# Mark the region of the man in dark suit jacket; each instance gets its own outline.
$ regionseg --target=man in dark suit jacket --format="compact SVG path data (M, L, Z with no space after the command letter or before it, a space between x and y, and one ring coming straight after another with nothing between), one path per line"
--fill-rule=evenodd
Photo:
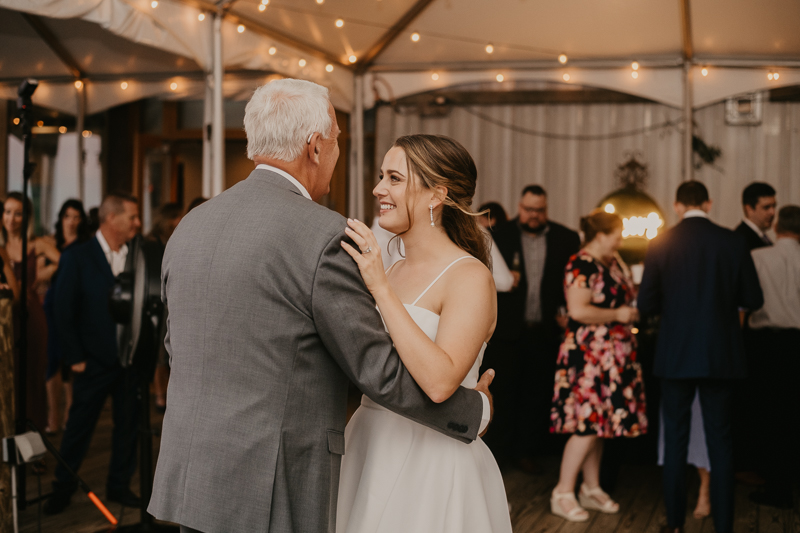
M749 251L762 247L772 245L771 241L765 232L771 228L776 214L776 190L768 184L763 182L753 182L744 189L742 195L742 203L745 217L735 230L736 233L742 235L746 240Z
M99 211L101 223L95 237L84 243L70 248L61 255L55 293L55 318L58 325L59 340L65 364L70 365L74 374L73 401L59 452L72 470L77 472L85 456L101 411L108 396L112 395L114 428L112 439L112 451L105 498L129 506L139 506L139 499L130 491L129 484L136 467L136 418L138 407L136 396L136 380L131 371L123 368L118 360L117 328L109 310L109 297L114 285L115 276L124 270L127 253L127 243L140 229L137 199L126 194L111 194L104 199ZM60 464L55 471L54 491L44 508L45 514L57 514L67 506L78 484Z
M495 401L498 406L492 429L487 435L487 443L501 461L519 461L524 469L536 468L530 461L534 448L548 431L556 358L563 328L557 322L558 309L566 305L563 288L564 270L569 258L580 249L580 239L577 233L548 219L546 191L538 185L530 185L523 190L517 218L495 227L493 237L507 265L519 280L510 292L498 293L498 317L496 329L486 352L485 366L497 370L497 377L493 383Z
M705 185L691 180L678 187L675 209L682 219L678 225L651 241L645 262L644 274L638 297L638 308L643 315L661 315L661 320L655 356L654 374L662 379L662 411L665 441L664 486L667 520L664 531L682 531L686 504L685 475L692 402L698 388L703 415L705 434L711 465L711 505L715 528L718 533L732 532L733 511L732 400L735 379L745 377L746 367L738 308L758 309L764 302L753 261L743 239L731 231L714 224L706 217L711 205Z

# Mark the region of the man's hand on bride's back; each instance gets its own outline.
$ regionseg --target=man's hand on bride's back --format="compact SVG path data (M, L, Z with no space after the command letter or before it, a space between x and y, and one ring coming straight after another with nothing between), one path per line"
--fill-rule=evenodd
M495 376L495 372L492 368L483 373L474 390L484 393L487 397L489 401L491 414L493 420L494 409L493 406L493 398L489 388ZM483 437L488 430L488 426L480 433L479 437Z
M374 296L378 290L389 287L388 279L385 273L381 253L381 249L371 229L361 222L354 219L348 219L345 233L356 244L356 248L344 241L340 242L342 246L355 261L358 266L363 279L368 289Z

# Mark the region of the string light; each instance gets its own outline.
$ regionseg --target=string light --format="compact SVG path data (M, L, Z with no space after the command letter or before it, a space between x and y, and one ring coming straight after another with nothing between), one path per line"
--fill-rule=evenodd
M239 24L237 28L238 33L242 34L245 30L245 26L243 24Z
M198 16L198 20L201 21L203 21L205 18L205 14L201 12Z
M327 72L331 73L334 69L334 66L331 64L327 64L325 68Z
M414 42L418 42L420 39L420 34L417 32L413 32L411 35L411 40Z
M84 138L88 138L92 136L92 131L88 130L84 130L82 133L82 135Z
M562 76L564 81L569 81L570 79L570 75L567 73L566 73Z
M503 82L504 80L504 76L501 74L497 74L496 78L497 82Z
M273 46L269 48L268 53L271 55L275 55L277 51L277 48L274 46Z
M633 79L637 79L639 76L638 72L637 71L633 71L631 72L631 76Z
M172 82L170 85L170 89L173 91L177 90L178 86L179 85L175 82Z
M768 78L768 80L773 80L774 74L771 72L769 72L767 76Z
M267 5L268 5L270 0L261 0L261 4L266 6Z
M701 71L702 76L706 77L708 74L708 69L704 67Z
M490 43L486 45L485 49L486 53L491 54L493 53L494 49L493 45Z
M437 81L439 78L439 74L435 72L431 75L432 80Z
M126 90L128 87L128 83L125 81L123 81L120 85L120 86L122 90Z
M635 61L631 64L631 68L634 70L638 70L639 68L639 63Z
M604 210L607 213L611 214L615 213L615 207L613 204L609 203L605 205Z
M340 18L338 19L337 19L335 23L336 27L340 28L343 27L344 23L344 20Z
M305 59L300 59L298 63L300 67L305 67L307 63Z
M772 81L776 81L779 79L780 75L778 72L769 72L767 78Z
M356 63L357 61L357 57L354 55L350 55L349 58L348 57L350 63Z
M83 84L81 80L76 80L74 83L75 88L80 90L83 86Z
M157 8L159 4L158 0L153 0L150 5L152 6L150 7L154 9Z
M558 58L559 62L562 64L566 64L568 60L568 58L566 54L560 54Z
M259 4L258 8L259 12L263 12L265 11L267 6L264 4Z
M60 126L58 129L59 133L63 134L67 132L67 128L64 126Z
M44 122L40 120L40 121L37 122L37 126L39 127L43 127L44 126Z
M316 0L316 3L320 5L324 3L325 0Z

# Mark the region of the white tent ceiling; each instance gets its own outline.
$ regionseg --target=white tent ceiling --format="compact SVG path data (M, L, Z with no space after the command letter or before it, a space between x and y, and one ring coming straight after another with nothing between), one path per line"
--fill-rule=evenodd
M335 106L349 111L354 104L353 73L360 72L382 77L385 93L365 94L368 107L376 96L385 99L460 84L494 79L500 72L506 81L538 80L563 82L568 73L569 83L613 89L679 107L683 101L683 63L688 58L694 66L693 104L697 107L743 92L800 84L800 2L792 0L559 0L272 0L260 11L261 0L226 1L223 29L223 63L227 72L224 91L227 98L243 98L271 74L308 78L331 87ZM40 103L71 113L78 112L74 90L69 88L77 74L87 80L89 113L147 96L171 98L202 98L205 93L205 74L212 67L211 14L219 6L207 0L159 0L154 8L152 0L0 0L0 53L0 96L12 97L19 78L36 75L45 81L37 94ZM642 64L638 79L632 79L630 65L634 60ZM709 66L708 77L700 77L699 68ZM767 73L780 72L779 80L768 80ZM563 52L569 59L564 66L557 59ZM29 21L31 15L38 19L39 29ZM331 74L324 69L329 64L335 67ZM128 81L128 89L121 89L121 81ZM168 88L177 80L177 90Z

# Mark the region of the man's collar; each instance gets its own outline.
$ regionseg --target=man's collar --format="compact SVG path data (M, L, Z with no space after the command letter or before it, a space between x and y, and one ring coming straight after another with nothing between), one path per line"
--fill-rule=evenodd
M765 235L765 233L754 223L747 218L744 218L743 221L746 225L752 229L757 235L763 239Z
M312 201L312 199L306 188L295 178L285 171L267 164L261 163L256 166L256 169L270 171L278 174L282 176L299 189L299 190L303 196Z
M549 232L550 228L549 221L545 223L544 227L541 231L537 232L533 232L526 230L524 226L520 222L518 217L517 220L517 225L521 233L528 235L532 237L537 237L545 235Z
M101 229L98 229L96 233L96 237L105 255L107 254L114 253L104 236ZM117 253L127 254L128 249L127 244L123 244Z
M685 212L682 219L693 218L704 218L709 219L708 214L704 211L700 209L690 209Z

